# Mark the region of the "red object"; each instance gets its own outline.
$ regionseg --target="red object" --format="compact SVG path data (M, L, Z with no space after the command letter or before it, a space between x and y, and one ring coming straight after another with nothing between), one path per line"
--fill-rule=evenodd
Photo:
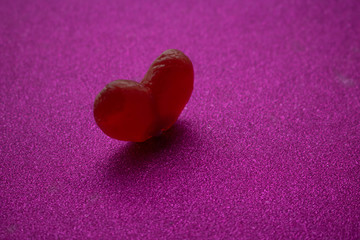
M113 138L120 140L138 142L142 142L170 128L176 121L190 98L193 88L194 73L192 64L189 58L179 50L169 49L164 52L153 62L141 83L129 80L116 80L106 85L105 87L97 96L94 103L94 117L97 124L104 133Z

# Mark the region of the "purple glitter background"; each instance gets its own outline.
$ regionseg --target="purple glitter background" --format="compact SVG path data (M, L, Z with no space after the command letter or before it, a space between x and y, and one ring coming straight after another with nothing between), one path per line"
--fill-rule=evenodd
M146 239L360 239L360 0L291 1L266 0L226 1L118 1L114 0L96 1L9 0L0 2L1 151L0 172L0 239L69 239L98 239L121 238ZM179 48L193 60L195 72L195 86L193 95L174 128L161 137L139 144L116 141L105 136L95 124L92 115L92 104L97 93L109 82L120 78L140 81L153 60L168 48Z

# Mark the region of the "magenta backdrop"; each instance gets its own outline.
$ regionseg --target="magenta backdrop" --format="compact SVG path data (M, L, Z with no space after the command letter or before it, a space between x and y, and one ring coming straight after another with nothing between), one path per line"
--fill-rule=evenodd
M284 0L182 1L97 1L9 0L0 2L1 151L0 176L0 239L112 239L360 239L360 0L288 1ZM109 82L120 78L140 81L153 60L163 51L170 48L181 49L193 61L195 72L195 86L193 95L174 128L163 136L141 144L113 140L104 135L95 124L92 114L92 107L95 96Z

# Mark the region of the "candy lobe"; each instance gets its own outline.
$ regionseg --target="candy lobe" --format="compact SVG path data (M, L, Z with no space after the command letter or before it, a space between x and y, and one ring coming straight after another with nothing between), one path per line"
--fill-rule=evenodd
M146 87L149 88L154 99L154 104L156 111L157 119L157 128L163 131L169 129L176 121L190 98L193 89L194 75L193 65L188 57L180 51L175 49L169 49L164 52L153 62L141 83Z
M108 84L97 96L94 103L94 117L97 124L104 133L113 138L125 141L142 142L153 136L155 118L152 97L148 88L134 81L126 80L117 80Z

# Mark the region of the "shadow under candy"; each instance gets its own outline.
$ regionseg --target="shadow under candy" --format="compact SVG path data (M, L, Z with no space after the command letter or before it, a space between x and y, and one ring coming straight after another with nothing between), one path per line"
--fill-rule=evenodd
M132 175L139 171L143 172L151 166L156 165L160 167L163 164L168 164L171 162L176 161L180 164L185 161L183 157L189 148L194 148L194 144L199 143L199 138L197 132L193 130L191 124L185 121L179 121L167 131L156 137L154 137L144 142L140 143L129 142L122 146L114 155L109 158L109 175L113 178L118 178L125 177L128 175Z

